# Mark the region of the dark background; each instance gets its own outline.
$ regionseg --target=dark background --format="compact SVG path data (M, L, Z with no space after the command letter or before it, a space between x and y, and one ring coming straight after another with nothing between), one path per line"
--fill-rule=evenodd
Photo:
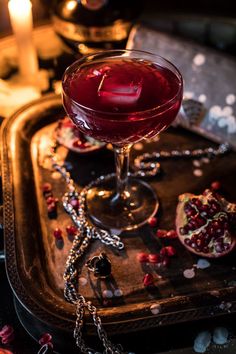
M195 15L193 16L199 15L216 16L234 18L236 24L236 5L235 0L200 0L194 1L178 0L144 0L143 3L143 10L142 17L144 17L155 14L159 17L163 14L174 14L172 13ZM41 23L49 17L49 13L50 5L53 2L49 0L31 0L33 5L34 22L36 25ZM11 32L9 21L8 10L7 4L9 0L0 0L0 35Z

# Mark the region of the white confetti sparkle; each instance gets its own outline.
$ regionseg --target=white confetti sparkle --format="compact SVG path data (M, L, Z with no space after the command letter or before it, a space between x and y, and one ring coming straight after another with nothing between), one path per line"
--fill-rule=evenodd
M200 53L194 56L196 57L193 58L193 62L196 66L200 66L204 64L206 59L205 57L206 56Z
M210 159L207 157L203 157L201 160L203 163L208 164L210 163Z
M199 160L193 160L193 165L196 167L200 167L201 165L201 161Z
M196 265L197 268L200 269L205 269L209 267L210 267L211 263L210 265L210 262L205 259L199 259Z
M189 269L185 269L183 272L183 276L188 279L191 279L195 277L195 272L193 268Z
M233 114L233 110L232 107L228 106L225 106L222 111L223 115L227 116L231 116Z
M152 306L151 304L150 311L153 312L151 313L155 315L160 313L161 311L161 306L158 304L153 304Z
M194 169L193 174L197 177L201 177L203 175L203 171L200 169Z
M193 98L194 97L194 93L189 91L185 91L184 94L184 98L189 99Z
M104 290L103 293L103 297L106 298L112 298L113 296L113 292L110 290Z
M206 102L207 97L206 96L205 94L201 94L198 99L199 101L200 102L202 103Z
M236 96L233 94L228 94L226 97L226 103L229 105L233 105L234 104L236 100Z
M123 295L123 291L121 289L117 288L116 290L115 288L114 295L116 297L121 297Z

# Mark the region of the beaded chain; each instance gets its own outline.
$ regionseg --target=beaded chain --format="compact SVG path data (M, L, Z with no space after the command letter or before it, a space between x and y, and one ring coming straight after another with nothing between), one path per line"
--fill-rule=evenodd
M82 333L82 329L84 324L84 319L85 309L91 315L93 322L104 348L104 354L124 354L122 346L113 344L108 338L107 334L102 325L101 320L97 313L97 309L91 302L86 300L78 291L78 278L81 269L78 266L80 259L85 255L92 240L96 239L108 246L112 246L119 250L124 249L124 244L117 235L113 235L106 230L100 229L93 225L89 224L86 212L86 194L90 188L100 184L100 182L108 180L116 174L109 174L105 176L101 176L86 186L79 193L76 189L74 182L65 167L56 154L58 143L54 141L50 147L49 156L52 162L52 167L62 175L66 182L68 190L63 196L62 201L64 208L71 218L77 227L77 234L75 235L73 243L66 262L66 266L64 274L65 285L64 292L65 299L76 306L76 320L74 332L74 337L77 345L82 353L91 354L97 353L97 351L86 346ZM137 157L134 161L134 173L129 174L133 176L144 177L154 176L159 173L160 167L158 160L165 158L174 158L187 157L198 158L204 156L212 157L224 154L230 150L229 144L221 144L218 148L214 149L211 147L205 149L185 150L181 151L175 150L169 152L165 151L158 153L145 153ZM79 203L79 208L77 211L69 201L73 199L77 199Z

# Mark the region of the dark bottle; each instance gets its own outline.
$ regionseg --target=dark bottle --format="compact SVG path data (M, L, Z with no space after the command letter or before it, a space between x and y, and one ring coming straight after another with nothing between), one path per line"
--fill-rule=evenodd
M53 11L53 19L54 29L68 47L70 47L73 51L85 54L103 49L109 49L124 48L133 22L137 17L141 10L141 0L59 0L54 2Z

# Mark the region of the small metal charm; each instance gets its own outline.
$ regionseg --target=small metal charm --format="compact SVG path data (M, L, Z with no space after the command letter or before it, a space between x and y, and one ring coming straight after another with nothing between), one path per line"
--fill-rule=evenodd
M106 254L102 252L99 256L95 256L89 260L87 261L86 265L89 270L93 272L95 277L100 278L106 278L110 276L111 274L111 263L109 259Z

